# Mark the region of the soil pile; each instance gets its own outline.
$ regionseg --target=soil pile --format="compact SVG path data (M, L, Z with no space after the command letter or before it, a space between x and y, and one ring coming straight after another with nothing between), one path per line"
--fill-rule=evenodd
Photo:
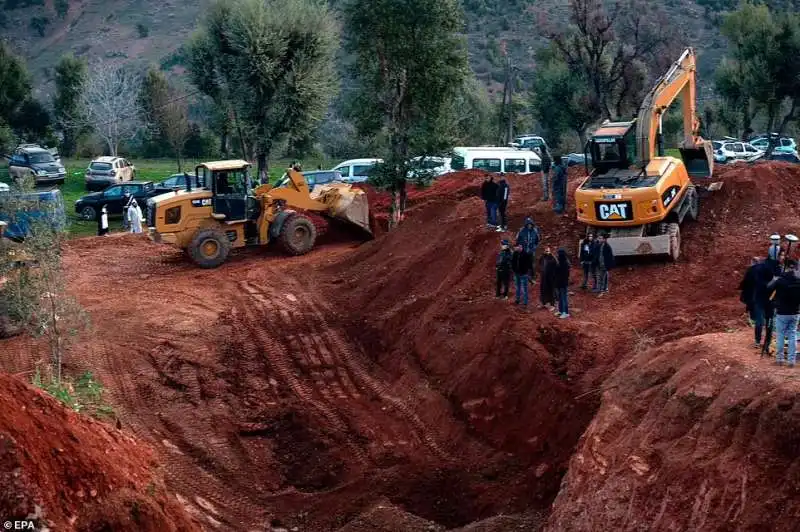
M67 410L58 402L11 376L0 374L0 484L0 513L4 520L34 518L40 527L46 526L55 530L186 531L201 530L174 498L168 495L157 475L151 451L122 432Z
M794 370L773 367L760 359L756 351L747 348L751 335L718 333L681 340L641 354L607 380L601 409L581 440L546 529L554 531L635 530L796 530L800 503L797 498L800 475L797 457L800 450L800 407L797 400L799 388Z

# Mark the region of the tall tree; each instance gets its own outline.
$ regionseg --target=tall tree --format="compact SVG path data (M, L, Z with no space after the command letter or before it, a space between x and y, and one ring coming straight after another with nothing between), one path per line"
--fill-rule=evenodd
M657 75L671 63L673 52L670 47L680 40L675 38L675 28L665 20L665 14L654 3L641 0L617 0L611 3L600 0L569 0L569 24L555 28L549 32L554 45L571 70L581 75L588 85L591 99L590 107L598 112L596 118L620 119L634 113L647 89L648 74L654 69Z
M402 218L406 200L406 186L408 179L425 178L420 174L408 172L410 157L430 155L452 146L452 138L445 133L453 130L448 105L457 95L468 73L466 48L463 34L463 12L458 0L348 0L344 5L347 48L356 56L355 75L359 85L355 97L359 111L356 118L362 132L388 131L389 150L374 180L377 184L390 190L393 196L392 224L396 225Z
M1 135L4 139L3 144L8 144L10 129L10 125L14 122L14 118L24 102L28 101L31 93L30 77L25 64L22 59L11 51L4 42L0 41L0 131L6 132Z
M752 99L767 115L767 131L772 132L779 123L778 134L782 134L790 122L797 120L800 109L800 16L793 12L783 12L775 17L766 5L744 2L738 10L725 17L723 33L730 42L732 57L722 64L717 80L721 92L731 100L748 105ZM774 147L770 144L768 152Z
M116 156L121 142L133 139L141 129L139 101L140 78L127 70L122 65L106 62L99 62L92 65L81 93L81 108L79 124L90 129L104 141L110 155Z
M63 137L61 153L68 156L74 154L78 137L80 133L78 119L80 112L81 92L85 84L87 73L87 67L85 61L70 55L65 55L60 60L55 69L55 77L56 93L54 99L54 115L57 127L61 130Z
M282 141L302 139L305 132L313 129L322 118L337 87L334 66L334 58L338 41L338 31L335 20L326 3L321 0L216 0L209 9L199 31L188 46L190 72L196 85L229 113L235 122L238 136L246 151L257 158L259 175L262 182L268 181L268 162L274 147Z
M184 149L190 133L190 125L188 119L188 107L185 99L168 81L165 75L155 67L151 67L148 71L142 84L140 99L145 122L157 137L163 138L172 150L176 160L178 173L182 171Z

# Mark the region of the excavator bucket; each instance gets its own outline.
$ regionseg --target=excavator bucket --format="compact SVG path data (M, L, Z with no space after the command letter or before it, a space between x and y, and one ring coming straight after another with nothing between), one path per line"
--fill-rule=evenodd
M680 153L688 174L692 178L711 178L713 174L713 166L714 162L713 153L713 147L711 141L703 141L693 144L684 142L679 149Z
M329 216L355 225L372 234L369 221L369 203L366 193L347 184L337 183L330 184L316 187L312 194L312 198L324 203L329 207Z

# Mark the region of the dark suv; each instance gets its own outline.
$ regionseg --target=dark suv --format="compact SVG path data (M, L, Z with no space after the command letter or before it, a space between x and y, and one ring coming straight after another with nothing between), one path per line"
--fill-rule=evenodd
M53 155L49 150L36 146L29 145L19 147L9 159L9 174L12 179L18 180L30 175L33 178L36 186L59 184L63 184L66 176L65 167Z
M128 200L128 196L132 195L143 210L146 208L146 200L165 191L156 187L152 181L132 181L122 184L114 185L101 192L97 192L85 195L75 202L75 212L86 220L95 220L104 204L109 214L122 214Z

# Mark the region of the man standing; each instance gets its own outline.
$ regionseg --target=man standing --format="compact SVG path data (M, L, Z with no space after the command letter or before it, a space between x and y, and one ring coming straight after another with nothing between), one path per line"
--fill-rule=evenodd
M787 362L789 367L795 367L798 318L800 311L800 279L797 275L797 262L793 259L787 259L787 270L782 276L772 281L767 287L770 294L774 291L776 300L775 325L777 331L776 360L777 365L783 365L784 345L788 338L788 353Z
M570 265L566 252L562 247L558 250L556 270L556 286L558 297L558 311L556 314L559 318L564 319L569 318L568 293Z
M497 193L498 185L493 181L493 177L490 173L486 178L481 187L481 197L485 204L488 228L495 228L497 221L496 222L497 212Z
M507 231L507 214L506 214L508 202L510 198L510 188L505 178L505 175L501 173L500 178L497 184L498 185L496 199L497 197L497 205L499 213L499 224L497 227L497 232L502 232Z
M597 288L593 291L598 292L600 296L608 293L609 285L609 270L614 267L614 256L613 251L610 245L607 241L608 236L602 233L598 238L599 242L595 249L593 260L597 272L598 280Z
M555 164L552 187L553 185L554 212L559 215L564 213L566 208L567 174L567 167L559 154L554 157Z
M501 249L496 259L496 298L508 299L509 286L512 269L512 253L509 247L509 242L506 240L501 240Z
M517 234L515 245L518 246L522 246L523 251L530 256L530 264L531 266L529 274L531 279L535 279L535 273L534 264L536 252L540 241L540 232L534 221L531 217L526 217L524 225Z
M108 215L106 205L103 205L101 209L100 213L98 217L98 236L104 236L108 233L109 229L108 220Z
M523 305L527 308L528 302L528 289L529 273L532 267L532 259L530 254L525 252L522 244L517 244L512 255L512 268L515 278L515 304L519 305L521 300Z
M546 247L539 263L539 270L541 275L540 294L540 302L542 306L548 309L552 309L555 304L556 278L557 262L550 248Z
M552 161L550 153L546 145L543 145L539 151L541 159L542 179L543 197L543 201L549 201L550 197L550 173Z
M132 199L127 211L128 223L131 233L142 233L142 225L143 213L136 200Z
M584 290L588 288L588 281L590 273L592 273L593 281L593 288L596 288L597 284L596 270L594 272L592 267L595 244L593 234L589 233L583 241L581 245L580 260L583 270L583 281L581 287Z

